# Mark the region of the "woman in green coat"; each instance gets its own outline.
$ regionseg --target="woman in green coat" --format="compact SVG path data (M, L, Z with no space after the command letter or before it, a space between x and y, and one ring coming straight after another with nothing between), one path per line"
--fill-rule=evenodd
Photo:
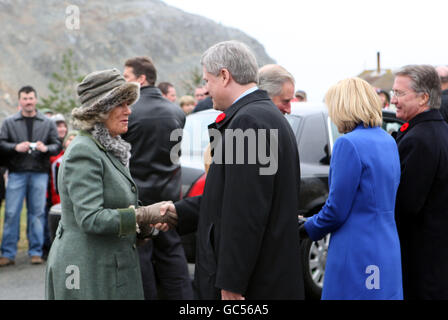
M143 299L143 291L136 244L136 235L140 228L150 235L150 225L170 218L170 223L175 224L171 217L159 216L159 204L137 208L138 197L137 188L129 172L128 165L130 154L130 145L119 136L127 131L128 119L131 112L130 106L138 99L139 85L135 83L127 83L116 68L89 74L78 86L78 93L82 106L72 111L74 128L80 129L80 133L68 147L59 171L58 186L61 199L62 216L48 258L46 272L46 299Z

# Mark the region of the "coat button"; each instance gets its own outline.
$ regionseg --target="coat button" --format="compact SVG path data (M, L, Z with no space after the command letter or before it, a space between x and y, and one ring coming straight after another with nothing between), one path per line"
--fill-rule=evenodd
M135 251L136 248L136 244L133 244L132 246Z
M136 190L135 186L133 186L132 185L131 190L134 194L136 191Z

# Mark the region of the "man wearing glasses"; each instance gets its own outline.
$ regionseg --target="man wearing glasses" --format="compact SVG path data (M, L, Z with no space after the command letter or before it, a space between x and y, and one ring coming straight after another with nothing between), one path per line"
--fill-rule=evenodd
M441 95L441 86L439 77L434 67L426 65L410 65L402 68L396 75L393 87L393 94L391 102L396 105L398 118L408 121L400 128L396 138L400 155L401 169L401 178L396 201L396 221L401 244L404 299L448 299L448 219L448 125L439 112Z

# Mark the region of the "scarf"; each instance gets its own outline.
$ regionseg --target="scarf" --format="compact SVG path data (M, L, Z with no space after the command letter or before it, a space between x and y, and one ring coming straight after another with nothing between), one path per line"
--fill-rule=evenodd
M97 123L92 130L91 134L107 151L112 153L124 166L128 167L129 163L129 160L131 156L130 149L131 151L131 145L120 137L118 134L116 137L112 137L107 129L103 123Z

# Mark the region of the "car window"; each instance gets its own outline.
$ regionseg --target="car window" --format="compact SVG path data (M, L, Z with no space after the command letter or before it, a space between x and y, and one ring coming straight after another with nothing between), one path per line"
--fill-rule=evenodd
M285 117L291 126L292 128L294 133L297 134L297 133L299 126L301 118L300 117L287 115L286 117Z
M303 127L300 134L299 141L299 153L302 162L320 164L328 165L330 160L329 140L328 139L327 127L325 123L325 119L322 114L316 114L303 119Z
M215 121L217 116L221 112L205 112L203 113L194 113L186 117L186 120L183 132L183 136L181 146L182 157L202 157L203 153L209 142L208 126Z
M330 140L331 150L329 151L332 151L332 149L337 138L341 136L343 134L339 132L336 125L331 121L330 117L327 116L327 120L329 125L330 131Z

